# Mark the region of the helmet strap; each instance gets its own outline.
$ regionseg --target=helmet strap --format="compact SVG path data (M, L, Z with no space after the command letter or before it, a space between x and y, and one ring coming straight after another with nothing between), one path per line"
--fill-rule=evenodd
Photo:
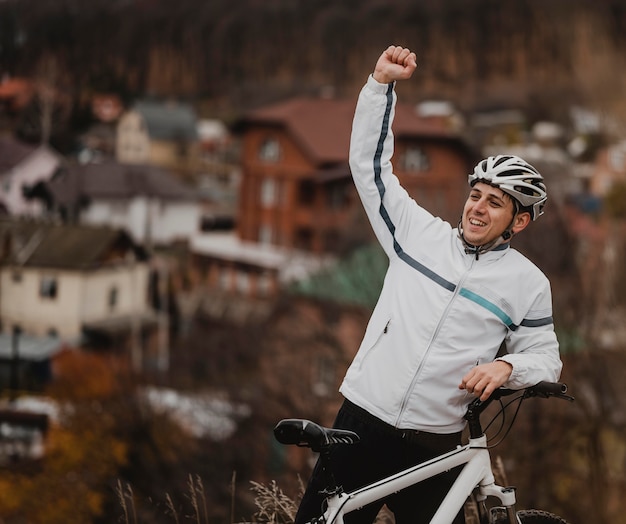
M516 211L510 223L500 236L488 243L480 246L476 246L468 242L464 237L462 223L462 218L459 220L457 228L459 238L463 244L466 254L473 254L478 261L479 255L480 255L490 251L505 243L509 243L515 233L512 230L515 219L518 213L516 204Z

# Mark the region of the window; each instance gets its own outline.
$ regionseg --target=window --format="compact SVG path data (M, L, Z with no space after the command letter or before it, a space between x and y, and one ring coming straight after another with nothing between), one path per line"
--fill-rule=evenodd
M303 206L309 206L313 205L315 198L315 194L316 186L313 182L309 180L305 180L300 183L298 187L298 203Z
M338 210L342 209L347 206L348 202L347 187L343 184L333 184L328 187L327 192L327 201L329 209Z
M272 138L268 138L263 141L259 149L258 155L260 160L267 162L275 163L279 161L280 157L280 144L276 139Z
M222 266L219 271L219 275L218 286L219 289L225 291L230 291L230 284L231 280L230 276L230 267Z
M48 276L43 276L40 282L40 296L43 298L55 299L57 297L58 287L57 281L56 277Z
M110 310L116 309L115 308L118 302L118 290L116 286L112 286L109 290L108 295L108 305Z
M272 227L268 225L261 225L259 228L259 235L258 242L263 245L268 245L272 244L274 235Z
M278 185L275 179L267 178L262 181L260 198L262 206L266 208L274 207L278 201Z
M190 148L189 147L188 142L183 139L181 139L177 141L176 146L176 153L179 159L183 159L187 157L189 153L188 153Z
M296 229L294 243L296 248L304 250L313 250L314 233L313 229L309 227L300 227Z
M430 162L428 157L422 149L417 147L408 147L402 158L402 167L404 171L413 173L426 171L430 169Z
M257 291L259 295L265 297L270 296L272 289L272 275L268 272L264 272L259 275L257 282Z
M244 294L248 294L250 289L249 274L242 270L238 270L236 274L236 288L239 293Z

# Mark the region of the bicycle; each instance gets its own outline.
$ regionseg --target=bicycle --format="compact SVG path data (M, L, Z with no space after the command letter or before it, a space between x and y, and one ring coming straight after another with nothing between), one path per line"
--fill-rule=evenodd
M497 389L487 401L473 400L465 413L469 434L468 443L446 453L375 482L346 493L334 480L330 455L331 448L338 445L351 445L359 441L359 436L351 431L323 427L306 419L283 419L274 427L274 436L281 444L307 447L319 454L325 478L326 488L321 492L325 497L327 507L321 516L313 520L311 524L343 524L343 515L438 474L458 466L463 468L429 524L450 524L468 499L475 500L480 524L568 524L565 520L558 516L543 510L515 510L516 496L515 487L504 487L496 484L486 435L479 417L494 400L500 401L500 409L488 426L514 402L519 400L516 416L522 401L532 397L548 398L553 397L574 401L573 397L566 394L567 386L561 383L541 382L537 385L521 390ZM514 394L518 395L505 405L500 399ZM515 416L508 427L505 437L515 421ZM497 498L501 505L492 505Z

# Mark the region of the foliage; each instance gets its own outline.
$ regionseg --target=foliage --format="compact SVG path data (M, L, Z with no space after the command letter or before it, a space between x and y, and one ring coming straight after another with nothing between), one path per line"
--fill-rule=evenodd
M357 249L348 257L340 261L334 266L315 275L308 279L293 284L292 291L298 294L315 297L340 303L354 304L370 308L374 306L378 298L388 264L388 260L378 243Z
M208 519L220 521L228 520L232 489L230 483L232 467L239 467L246 476L248 467L243 458L238 460L239 449L246 446L236 434L230 441L217 442L193 436L164 414L155 412L140 393L141 385L121 360L77 351L70 351L62 355L56 365L57 380L47 393L60 407L60 418L51 425L46 438L46 455L38 464L16 464L4 470L0 476L0 514L5 524L19 524L24 522L69 523L108 523L118 521L126 513L129 522L171 523L171 517L175 512L183 517L190 511L198 511ZM244 501L239 504L240 511L247 511ZM128 503L124 508L121 499Z
M128 445L116 436L116 420L113 414L107 411L101 401L111 390L114 370L103 366L97 358L66 353L58 363L63 377L58 384L61 413L60 420L52 425L47 436L47 447L45 459L33 469L27 466L13 468L0 476L0 511L6 523L21 522L73 523L84 524L103 514L105 509L107 483L127 461ZM79 402L74 393L90 393ZM77 388L73 390L71 383L76 383Z
M613 72L622 68L626 12L617 0L596 6L582 0L552 2L434 1L346 1L318 0L314 2L283 0L270 2L214 0L208 3L201 0L136 2L101 0L79 3L68 0L6 0L0 3L0 61L11 75L26 75L47 52L61 59L67 91L74 91L76 101L86 100L85 94L95 91L114 91L125 96L149 92L164 96L208 97L214 106L230 112L292 94L310 92L332 84L341 93L352 93L383 47L394 41L417 49L422 67L418 96L465 98L477 93L472 103L485 103L483 85L502 94L504 99L525 102L535 111L532 119L547 118L546 112L560 113L571 99L597 96L600 101L619 101L621 87ZM590 49L603 49L604 56L600 61Z

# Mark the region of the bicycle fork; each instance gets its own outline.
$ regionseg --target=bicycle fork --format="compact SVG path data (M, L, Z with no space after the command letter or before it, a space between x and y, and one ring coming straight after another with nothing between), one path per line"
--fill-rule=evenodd
M481 506L481 522L483 522L487 512L485 504L487 497L494 497L500 500L501 505L490 508L488 515L488 524L521 524L517 515L515 504L516 504L515 487L503 487L495 484L491 484L486 486L479 486L478 491L477 501Z

